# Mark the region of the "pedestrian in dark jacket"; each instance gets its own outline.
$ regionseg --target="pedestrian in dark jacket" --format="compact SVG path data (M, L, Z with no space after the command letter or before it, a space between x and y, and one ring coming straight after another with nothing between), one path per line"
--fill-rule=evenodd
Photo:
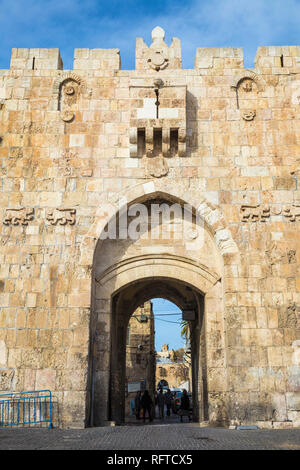
M142 392L138 391L135 397L135 411L136 419L139 420L140 418L141 402L141 393Z
M181 399L181 403L179 413L180 414L181 422L183 421L183 415L187 415L189 418L190 421L189 413L190 405L189 398L187 394L187 392L184 388L183 393Z
M167 409L167 416L170 416L170 412L173 400L173 395L170 390L171 389L168 389L165 395L165 401Z
M143 420L145 423L146 412L148 412L149 419L150 423L153 419L152 416L152 410L153 402L149 394L148 390L145 390L143 395L141 399L141 406L143 410Z
M161 388L157 397L158 408L159 410L159 415L160 419L164 420L164 413L165 399L162 388Z

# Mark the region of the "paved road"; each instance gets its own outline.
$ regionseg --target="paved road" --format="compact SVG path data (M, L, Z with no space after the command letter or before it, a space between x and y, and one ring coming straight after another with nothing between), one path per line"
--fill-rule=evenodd
M181 451L196 450L300 450L300 429L278 430L232 430L221 428L201 428L195 423L179 423L174 421L170 424L166 421L162 424L156 419L153 424L130 424L122 426L110 427L89 428L81 430L70 430L39 428L28 428L0 429L0 450L77 450L142 450L177 450Z

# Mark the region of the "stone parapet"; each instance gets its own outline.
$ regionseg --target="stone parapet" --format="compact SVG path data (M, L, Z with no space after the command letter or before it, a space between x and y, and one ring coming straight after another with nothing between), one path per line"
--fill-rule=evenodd
M236 69L244 67L243 58L243 49L237 49L229 47L222 48L197 48L195 60L195 69L208 69L210 68L219 69L227 68L225 69Z
M280 69L293 69L296 67L300 67L300 46L261 46L257 48L257 53L255 59L255 67L263 69L267 68Z
M10 65L10 69L15 69L19 70L23 69L28 70L63 70L63 63L61 58L59 49L56 48L52 49L46 49L32 48L28 49L20 48L13 48L12 53Z
M121 68L121 64L120 53L119 49L75 49L74 54L74 70L118 70Z

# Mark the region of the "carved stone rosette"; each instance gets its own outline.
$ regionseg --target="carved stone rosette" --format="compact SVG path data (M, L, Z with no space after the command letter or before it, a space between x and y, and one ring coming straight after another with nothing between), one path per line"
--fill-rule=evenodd
M61 119L65 122L70 122L72 121L74 117L74 112L72 111L66 110L61 112Z
M256 115L256 111L254 110L249 110L247 111L241 111L241 115L244 120L246 121L250 121L254 120L254 119Z
M158 26L153 29L152 34L152 43L149 48L145 44L144 51L144 56L146 63L145 65L154 70L158 72L168 67L174 68L175 66L177 69L181 61L180 60L180 41L173 37L172 43L170 47L165 43L165 31L160 27Z

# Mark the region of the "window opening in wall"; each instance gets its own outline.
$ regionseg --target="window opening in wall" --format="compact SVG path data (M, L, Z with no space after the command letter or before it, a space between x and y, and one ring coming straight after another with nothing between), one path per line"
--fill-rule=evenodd
M178 154L178 129L171 129L170 132L170 152L172 156Z
M32 70L35 70L35 57L33 57L32 62Z
M141 157L146 153L146 145L145 132L145 128L138 128L137 135L137 147L138 156Z
M280 58L281 62L281 67L284 67L284 59L282 54Z
M160 128L154 128L153 133L153 138L154 142L153 147L153 152L155 156L160 155L158 154L162 153L162 129Z

